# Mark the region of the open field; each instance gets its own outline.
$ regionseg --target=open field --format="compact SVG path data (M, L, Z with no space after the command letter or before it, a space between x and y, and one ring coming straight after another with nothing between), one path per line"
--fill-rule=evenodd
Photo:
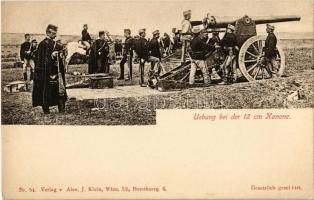
M237 109L284 108L303 108L314 107L313 54L313 40L285 40L286 68L284 77L252 83L246 82L230 85L215 85L204 88L191 88L173 93L158 95L158 97L153 95L142 97L118 98L91 100L79 101L70 99L67 103L66 114L59 114L56 108L53 108L51 114L46 115L42 114L41 108L32 108L31 103L31 93L27 92L15 93L11 94L2 92L2 124L64 124L87 125L143 125L156 123L156 109L193 109L197 108L216 109ZM2 90L4 85L11 81L22 79L22 69L10 68L12 69L2 69ZM302 88L305 98L301 100L287 101L287 96ZM71 65L71 71L75 71L86 72L86 65ZM138 65L133 65L135 77L132 84L138 84ZM119 66L114 64L111 68L113 76L117 77L119 72ZM123 81L115 81L115 85L122 85L127 84Z

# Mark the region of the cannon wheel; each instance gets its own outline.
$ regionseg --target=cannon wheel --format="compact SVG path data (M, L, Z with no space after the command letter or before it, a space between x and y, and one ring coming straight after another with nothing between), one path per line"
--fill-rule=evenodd
M245 78L249 81L253 81L272 78L274 73L278 76L282 76L285 68L285 55L283 51L277 43L277 57L278 69L271 69L274 68L270 65L265 64L264 56L262 54L264 45L265 45L266 36L258 35L260 36L254 36L248 39L242 46L240 50L238 58L239 68Z

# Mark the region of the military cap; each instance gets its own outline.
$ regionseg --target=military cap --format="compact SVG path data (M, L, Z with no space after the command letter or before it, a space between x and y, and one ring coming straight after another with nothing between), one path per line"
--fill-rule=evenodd
M183 12L184 17L185 16L191 14L191 10L187 10Z
M50 24L48 25L46 30L52 29L51 30L57 31L58 27L52 24Z
M201 29L198 27L194 27L192 30L192 32L196 34L201 32Z
M31 34L27 33L23 36L25 37L30 36L30 35Z
M227 29L229 29L233 31L235 31L235 26L234 26L230 24L228 24Z
M105 33L105 31L99 31L99 36L102 35L106 34Z
M273 25L267 24L266 27L271 30L274 30L275 28Z
M34 43L32 42L38 42L36 41L38 40L34 39L30 42Z
M159 34L159 30L155 30L155 32L154 30L152 34L154 35Z
M130 35L131 31L130 29L129 29L124 29L124 33L129 33Z
M139 30L139 34L146 32L146 29L144 28Z
M89 26L87 24L83 24L83 28L85 26Z

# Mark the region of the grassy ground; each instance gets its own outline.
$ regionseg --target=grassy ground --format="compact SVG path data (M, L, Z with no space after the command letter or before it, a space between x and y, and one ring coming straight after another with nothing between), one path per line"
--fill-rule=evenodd
M156 123L156 109L192 109L197 108L234 109L283 108L305 108L314 106L313 77L313 48L289 48L285 50L286 56L286 69L284 77L252 83L247 82L224 86L217 85L204 88L192 88L161 96L151 96L135 98L128 98L112 99L89 101L79 101L69 100L67 103L67 109L65 114L59 114L56 108L51 109L51 114L44 115L40 108L32 108L31 103L31 92L24 92L11 94L2 92L2 124L55 124L98 125L143 125ZM21 69L2 69L2 85L21 78L22 74ZM301 100L291 102L287 101L287 96L301 88L304 90L305 98ZM71 71L75 71L86 72L86 65L71 66ZM111 67L113 76L118 77L119 68L117 64ZM138 84L138 65L134 66L135 76L132 84ZM115 85L131 84L123 81L115 81Z

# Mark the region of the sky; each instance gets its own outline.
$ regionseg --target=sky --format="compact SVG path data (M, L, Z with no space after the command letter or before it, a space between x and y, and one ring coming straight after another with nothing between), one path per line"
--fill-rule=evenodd
M89 25L89 32L93 34L97 34L99 30L107 30L112 34L122 35L125 28L130 28L133 35L137 34L140 28L146 28L148 35L153 31L158 29L162 32L170 32L172 27L180 28L183 17L182 12L188 9L192 9L192 20L200 20L206 16L206 12L214 16L235 16L238 18L246 14L250 16L268 16L297 15L301 16L301 22L288 22L275 24L277 31L284 32L313 32L313 0L260 0L199 0L189 1L167 0L151 1L153 0L139 1L132 0L126 1L75 1L22 1L18 2L10 1L2 1L1 14L1 26L2 32L13 33L44 33L46 28L49 23L56 24L59 28L59 34L68 34L81 35L82 25L86 23ZM258 32L266 30L264 25L258 25Z

